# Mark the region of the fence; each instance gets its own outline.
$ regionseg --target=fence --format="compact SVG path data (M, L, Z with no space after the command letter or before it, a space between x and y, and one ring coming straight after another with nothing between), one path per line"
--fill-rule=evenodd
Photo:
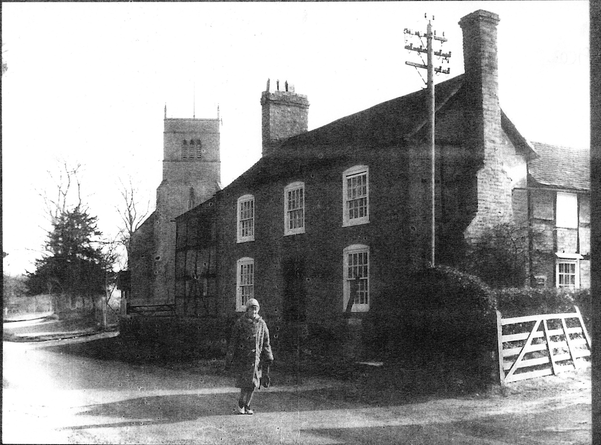
M19 318L19 316L23 315L42 314L54 312L53 298L49 295L40 295L28 297L10 298L5 302L3 316L7 319Z
M525 379L557 374L562 371L576 368L581 364L581 359L590 356L591 342L578 307L575 307L575 313L549 314L509 318L503 319L501 313L497 311L498 350L500 379L503 384Z
M175 304L166 304L144 305L135 305L127 304L127 308L126 311L127 315L135 315L133 314L156 317L159 316L172 317L176 315L175 308Z

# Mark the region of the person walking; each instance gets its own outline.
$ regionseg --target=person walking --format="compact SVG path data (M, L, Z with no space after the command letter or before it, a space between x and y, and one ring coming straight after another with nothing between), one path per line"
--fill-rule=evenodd
M236 377L235 386L241 389L237 407L235 411L239 414L254 414L250 407L254 391L262 385L267 388L270 384L269 367L273 361L273 354L271 349L269 331L265 322L259 314L260 306L258 301L253 298L246 303L246 311L236 322L233 328L226 358L226 369L231 369Z

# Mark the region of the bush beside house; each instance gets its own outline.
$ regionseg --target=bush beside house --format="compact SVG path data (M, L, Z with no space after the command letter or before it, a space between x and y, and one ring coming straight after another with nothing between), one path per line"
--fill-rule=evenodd
M581 313L588 332L592 334L592 298L590 289L533 288L509 288L492 291L497 302L498 309L504 318L513 317L517 317L540 314L566 313L570 313L574 312L574 306L578 307Z
M214 358L223 358L225 355L231 320L206 318L207 319L158 317L131 316L120 318L120 333L123 340L131 346L131 351L139 361L165 361L186 362L201 358L207 359Z
M368 348L376 356L398 363L402 366L421 369L426 373L434 369L444 378L461 375L461 379L477 384L489 383L495 371L495 365L492 353L496 344L496 302L490 289L477 278L444 266L417 271L389 291L374 299L374 306L366 323Z

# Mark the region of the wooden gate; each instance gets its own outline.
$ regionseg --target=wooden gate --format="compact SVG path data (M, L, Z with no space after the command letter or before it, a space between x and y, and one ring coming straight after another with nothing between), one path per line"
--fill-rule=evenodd
M565 370L577 368L581 358L590 356L591 342L578 307L575 307L575 313L549 314L502 319L501 313L497 311L498 350L500 379L502 384L508 383L520 380L556 374Z

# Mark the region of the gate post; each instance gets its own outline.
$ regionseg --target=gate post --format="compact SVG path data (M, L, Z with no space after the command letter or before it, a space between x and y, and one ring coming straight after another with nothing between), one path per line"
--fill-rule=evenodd
M505 385L504 361L503 356L503 345L502 322L502 315L497 309L496 314L497 336L497 352L499 367L499 378L501 385Z

